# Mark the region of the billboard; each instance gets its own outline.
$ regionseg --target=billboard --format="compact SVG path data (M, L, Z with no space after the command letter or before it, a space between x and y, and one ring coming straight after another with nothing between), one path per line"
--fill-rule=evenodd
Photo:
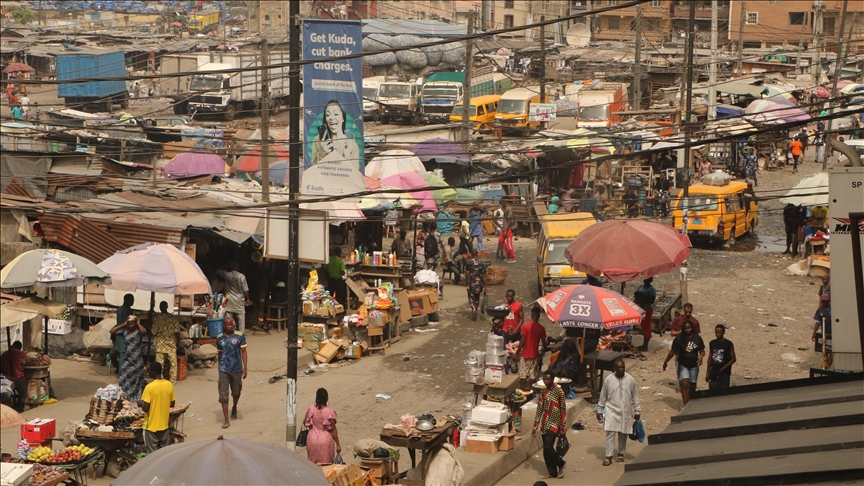
M541 122L556 121L556 103L531 103L529 106L529 122Z
M362 175L364 166L363 149L362 62L360 57L348 60L325 61L330 58L358 53L362 51L362 30L360 21L304 19L302 33L303 61L322 59L322 61L303 65L303 84L304 168L323 163L356 166Z

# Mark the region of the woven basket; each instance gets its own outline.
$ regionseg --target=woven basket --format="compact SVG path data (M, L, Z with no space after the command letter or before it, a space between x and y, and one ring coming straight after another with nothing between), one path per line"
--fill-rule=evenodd
M497 266L491 266L487 269L486 280L486 285L500 285L504 283L509 272L508 268Z

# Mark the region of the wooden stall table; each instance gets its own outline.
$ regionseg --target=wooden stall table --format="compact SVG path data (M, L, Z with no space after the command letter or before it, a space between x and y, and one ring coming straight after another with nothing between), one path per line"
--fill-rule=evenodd
M591 386L592 394L592 398L598 398L603 382L603 371L613 371L613 361L626 355L626 352L619 352L603 350L596 350L585 355L585 361L587 365L588 379L589 386Z
M474 398L474 405L476 406L479 402L479 398L482 394L484 398L490 395L495 396L501 396L508 397L516 391L519 384L518 374L510 374L508 375L504 375L501 383L492 383L476 384L473 386Z
M402 447L407 448L411 459L412 468L416 467L416 450L419 449L423 454L451 440L453 435L453 430L456 426L455 421L448 421L443 425L441 425L427 432L423 432L413 428L410 436L401 435L401 431L397 429L382 429L379 439L383 442L394 447Z
M662 336L671 323L674 318L672 309L682 309L681 293L667 292L664 296L657 299L654 305L654 312L652 316L652 332ZM641 328L639 326L633 326Z

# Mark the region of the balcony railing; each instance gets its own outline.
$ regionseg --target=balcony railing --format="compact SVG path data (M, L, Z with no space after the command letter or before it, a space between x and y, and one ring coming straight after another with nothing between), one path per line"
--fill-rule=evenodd
M710 5L697 5L695 15L695 19L710 19L712 15ZM684 18L689 18L689 11L690 7L687 5L675 5L673 9L673 18L679 19ZM718 19L728 19L729 15L729 5L718 6Z
M664 17L668 18L670 14L670 10L668 5L666 6L653 7L646 4L641 7L643 17ZM613 10L598 14L598 16L611 16L609 15L628 17L636 17L636 7L627 7Z
M614 40L635 41L635 31L631 30L613 29L604 29L594 33L594 38L598 40ZM661 42L668 42L669 34L662 32L656 32L648 31L643 29L643 37L644 39L653 43Z

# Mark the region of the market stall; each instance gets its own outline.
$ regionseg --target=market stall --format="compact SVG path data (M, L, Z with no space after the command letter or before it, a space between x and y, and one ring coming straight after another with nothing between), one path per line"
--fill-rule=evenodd
M454 429L458 426L457 421L449 417L442 419L429 418L422 416L418 419L407 414L397 426L389 424L383 428L380 434L380 440L390 446L407 448L411 459L412 468L416 467L416 451L420 450L422 454L430 451L448 442L452 442Z

